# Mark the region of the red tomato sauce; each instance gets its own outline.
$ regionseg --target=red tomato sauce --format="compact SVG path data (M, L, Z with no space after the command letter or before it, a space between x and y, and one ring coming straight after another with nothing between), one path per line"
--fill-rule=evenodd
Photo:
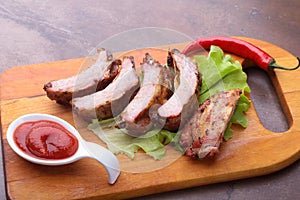
M61 159L69 157L73 155L77 151L78 147L78 141L76 137L61 125L55 122L46 120L41 120L37 121L27 122L22 124L17 127L14 133L14 140L19 148L27 154L35 157L47 159Z

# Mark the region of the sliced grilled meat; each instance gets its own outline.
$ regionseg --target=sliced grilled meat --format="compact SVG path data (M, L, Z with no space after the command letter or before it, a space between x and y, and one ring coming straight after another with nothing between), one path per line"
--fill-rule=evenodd
M141 85L139 90L135 96L125 109L120 115L120 120L119 127L126 128L131 135L135 136L139 136L145 133L152 128L152 122L149 115L149 111L151 107L155 104L161 105L163 101L166 101L170 94L169 89L170 91L171 84L170 86L171 81L166 80L165 68L158 63L154 61L150 54L146 53L145 57L141 66L141 70L143 78Z
M57 103L65 105L70 105L70 100L75 97L79 97L90 94L103 89L114 79L117 74L119 65L122 64L120 60L113 60L112 55L104 49L98 49L98 56L96 62L92 65L78 74L78 75L67 78L49 82L49 83L45 84L43 89L46 91L47 95L51 100L55 100Z
M72 101L73 108L74 112L87 121L89 121L96 118L101 119L106 119L118 115L128 104L133 94L138 87L139 83L138 77L134 68L134 62L132 56L131 58L125 57L120 68L118 74L112 82L104 89L95 93L86 96L75 98Z
M163 104L158 110L159 117L166 120L164 127L165 130L175 131L179 129L181 124L184 124L186 120L188 120L193 113L197 110L198 106L197 94L202 82L201 79L201 74L198 72L197 67L189 58L182 54L177 50L172 50L172 52L169 52L168 59L168 66L173 67L176 74L174 82L175 91L168 101Z
M180 146L184 149L186 155L195 158L203 158L209 155L214 155L218 150L228 123L235 109L237 103L241 94L241 89L233 89L235 90L223 91L218 93L214 95L208 99L200 106L198 110L189 121L185 125L180 136L179 141Z

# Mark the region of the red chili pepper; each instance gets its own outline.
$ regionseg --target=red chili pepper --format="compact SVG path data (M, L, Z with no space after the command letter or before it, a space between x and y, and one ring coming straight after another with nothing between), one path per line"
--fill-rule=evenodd
M241 57L252 60L256 63L256 65L267 71L267 70L271 70L275 68L287 70L294 70L300 67L300 60L297 56L298 61L298 65L296 67L292 68L287 68L277 65L275 59L267 53L261 49L246 41L235 38L220 36L219 37L201 38L197 40L196 40L187 46L182 52L185 54L190 53L188 52L194 51L202 47L203 48L207 50L209 49L211 45L219 46L221 49L227 52L232 53Z

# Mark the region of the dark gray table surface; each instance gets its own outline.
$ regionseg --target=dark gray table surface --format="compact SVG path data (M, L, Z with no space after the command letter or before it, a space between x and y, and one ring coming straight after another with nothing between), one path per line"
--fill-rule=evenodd
M83 57L88 55L96 47L108 41L112 41L116 48L120 46L127 49L126 44L119 44L120 37L114 42L111 36L135 29L141 30L146 27L158 27L156 34L160 34L161 30L170 32L170 36L156 39L145 37L140 38L142 44L149 42L153 44L166 44L172 42L182 42L187 38L195 39L201 37L221 35L250 37L267 41L286 49L295 55L300 56L300 0L294 0L203 0L169 0L163 1L159 0L147 1L143 0L113 1L99 1L93 0L83 1L75 0L15 1L1 1L0 8L0 74L6 70L15 66ZM224 183L221 183L142 197L138 199L255 199L300 199L300 162L298 161L288 167L269 175ZM6 199L5 178L2 154L0 154L0 199ZM275 119L281 118L278 114L269 113ZM155 29L149 28L150 32Z

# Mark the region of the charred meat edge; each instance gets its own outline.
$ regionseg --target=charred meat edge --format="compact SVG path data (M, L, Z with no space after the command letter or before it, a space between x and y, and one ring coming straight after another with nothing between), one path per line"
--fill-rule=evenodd
M218 151L221 142L222 142L224 133L231 118L241 94L241 89L234 89L227 91L222 91L214 95L208 99L201 105L197 111L192 117L185 125L182 131L179 139L179 143L181 147L185 150L185 155L195 158L203 158L209 155L212 156Z
M75 76L73 76L63 79L52 81L45 84L43 88L46 92L48 97L52 100L54 100L58 103L64 105L70 105L70 100L75 97L79 97L90 94L103 89L114 79L118 72L119 65L121 64L121 60L113 60L112 54L111 54L106 50L102 48L98 49L96 62Z
M177 131L190 117L198 108L198 104L197 95L201 86L201 74L198 70L196 65L187 57L183 54L182 54L177 50L175 49L169 52L168 59L168 66L174 69L175 73L174 88L174 93L167 102L164 103L158 110L158 114L161 119L165 119L164 129L172 131Z
M119 69L120 70L118 74L112 82L104 89L93 94L82 97L74 98L72 101L73 111L78 115L87 121L89 121L96 118L101 119L105 119L113 117L117 115L127 106L133 95L137 89L139 84L139 80L135 70L134 65L133 57L124 57L121 66Z
M141 71L143 76L143 80L139 90L133 99L128 105L125 109L120 115L120 121L118 125L119 127L127 129L130 135L139 136L145 133L151 129L153 124L150 118L149 112L157 112L156 106L152 107L154 105L160 105L169 98L172 85L169 84L173 81L169 81L166 74L166 69L153 59L149 53L146 53L141 66Z

